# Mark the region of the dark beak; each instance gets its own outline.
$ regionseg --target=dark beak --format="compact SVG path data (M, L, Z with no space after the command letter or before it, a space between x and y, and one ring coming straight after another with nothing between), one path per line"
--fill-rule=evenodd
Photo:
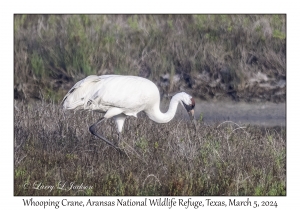
M194 109L192 109L189 111L188 112L190 119L194 125L195 129L196 130L197 130L196 126L196 122L194 113Z
M194 125L195 129L195 131L197 131L196 124L196 122L194 112L194 104L190 105L186 105L183 101L183 104L187 111L189 115L190 119Z

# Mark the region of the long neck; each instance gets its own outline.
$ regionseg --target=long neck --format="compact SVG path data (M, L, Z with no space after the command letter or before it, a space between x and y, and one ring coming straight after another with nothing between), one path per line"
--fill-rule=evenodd
M160 112L159 103L155 104L153 108L152 106L152 109L146 111L146 113L150 119L158 123L166 123L173 119L176 113L177 108L179 101L177 98L178 97L173 97L170 102L169 108L167 112L165 113Z

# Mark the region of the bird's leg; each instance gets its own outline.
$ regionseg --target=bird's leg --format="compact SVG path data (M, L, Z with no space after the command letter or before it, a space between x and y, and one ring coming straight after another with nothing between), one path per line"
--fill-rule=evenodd
M106 139L106 138L101 135L99 135L96 131L96 126L105 119L107 118L102 117L101 119L94 124L89 127L89 131L94 135L106 142L108 144L115 148L116 150L120 151L120 148L116 146L112 143Z

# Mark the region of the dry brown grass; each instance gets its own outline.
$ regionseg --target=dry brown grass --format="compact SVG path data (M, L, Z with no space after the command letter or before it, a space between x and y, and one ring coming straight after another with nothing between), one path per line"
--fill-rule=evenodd
M123 147L128 156L122 156L115 150L89 133L88 126L95 122L101 114L90 112L63 113L62 108L54 104L42 102L29 105L25 103L16 101L14 112L14 195L191 195L286 195L286 135L285 127L268 128L253 126L241 127L231 122L217 123L210 125L201 122L197 123L198 133L194 132L189 122L174 120L167 124L156 124L142 114L137 118L128 118L125 123L123 134ZM116 139L115 126L112 121L108 121L98 129L109 139ZM58 183L65 183L69 185L72 181L77 185L91 186L91 189L79 190L63 190L57 188ZM54 186L54 190L44 189L38 190L33 188L34 183L41 183L45 186Z

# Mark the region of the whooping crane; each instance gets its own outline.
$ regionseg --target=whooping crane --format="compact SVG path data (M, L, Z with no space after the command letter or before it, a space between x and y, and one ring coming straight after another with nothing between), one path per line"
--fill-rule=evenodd
M184 92L178 93L172 97L168 110L165 114L160 111L160 95L157 86L151 81L141 77L133 76L111 75L105 75L101 76L91 75L79 81L71 88L62 101L64 109L73 109L96 110L106 114L94 124L89 127L89 131L94 135L98 137L116 149L120 151L118 147L124 122L127 116L132 116L137 117L137 113L144 111L150 119L158 123L167 123L174 117L176 112L178 103L180 103L187 111L196 128L194 113L195 101L191 96ZM118 141L117 146L110 142L103 136L96 132L96 126L106 119L114 117L118 131Z

